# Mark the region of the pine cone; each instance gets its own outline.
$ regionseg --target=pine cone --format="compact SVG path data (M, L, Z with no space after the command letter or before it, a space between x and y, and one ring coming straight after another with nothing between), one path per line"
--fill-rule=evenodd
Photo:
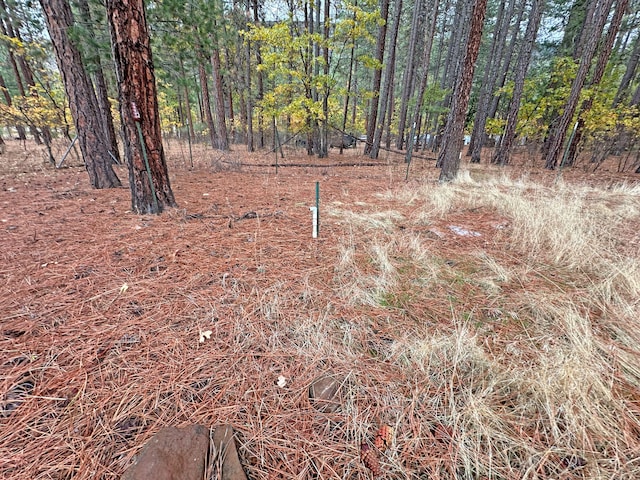
M379 429L376 435L374 442L375 447L382 452L390 448L393 440L394 431L393 428L385 424L383 424Z
M374 478L380 476L382 472L378 455L378 453L367 444L363 444L361 447L361 460L366 467L371 471Z

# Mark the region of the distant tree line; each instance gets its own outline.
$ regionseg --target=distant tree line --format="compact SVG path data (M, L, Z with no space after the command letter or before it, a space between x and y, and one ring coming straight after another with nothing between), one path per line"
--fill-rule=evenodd
M208 143L221 151L245 145L247 150L274 146L274 127L302 137L309 155L327 156L332 137L344 133L366 138L365 153L375 159L386 149L410 153L423 148L436 152L442 180L455 178L462 153L473 162L488 161L505 166L519 148L535 153L547 169L573 165L581 158L588 158L596 167L612 154L624 159L620 167L640 172L640 72L640 0L243 0L160 0L146 2L146 15L157 90L145 92L158 98L158 125L165 134ZM124 120L114 114L114 99L121 99L116 65L123 60L114 46L113 9L121 6L89 0L40 0L41 6L26 0L0 0L0 87L2 91L0 120L15 136L49 144L54 135L71 137L75 129L73 93L63 89L63 80L79 61L89 80L79 95L90 99L98 122L95 133L104 145L105 158L120 160L116 144ZM52 61L57 35L50 22L46 36L47 7L69 12L64 28L70 45L77 49L77 57L57 72ZM131 108L120 106L121 115Z

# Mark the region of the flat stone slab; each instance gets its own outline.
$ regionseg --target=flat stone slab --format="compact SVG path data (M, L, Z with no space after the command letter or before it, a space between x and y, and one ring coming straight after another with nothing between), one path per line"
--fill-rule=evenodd
M247 480L247 477L243 469L237 453L237 451L232 425L220 425L215 428L214 434L212 440L215 454L215 458L211 458L213 463L221 466L222 480Z
M134 464L130 466L124 474L121 480L202 480L204 476L206 460L209 448L209 428L201 425L192 425L184 428L169 427L163 428L145 444Z

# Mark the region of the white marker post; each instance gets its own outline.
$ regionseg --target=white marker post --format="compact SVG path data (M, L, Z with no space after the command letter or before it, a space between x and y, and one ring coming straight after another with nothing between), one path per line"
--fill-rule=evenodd
M309 208L312 213L312 224L313 222L312 231L312 238L317 238L318 236L318 211L317 207L313 206Z

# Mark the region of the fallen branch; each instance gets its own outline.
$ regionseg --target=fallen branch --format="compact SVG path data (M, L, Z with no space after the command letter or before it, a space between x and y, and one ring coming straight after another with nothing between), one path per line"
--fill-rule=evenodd
M387 166L391 164L384 162L351 162L347 163L318 164L310 163L297 163L277 164L278 167L313 167L317 168L330 167L343 167L366 166ZM226 163L246 167L276 167L276 163L266 164L257 164L237 162L221 161L221 163Z

